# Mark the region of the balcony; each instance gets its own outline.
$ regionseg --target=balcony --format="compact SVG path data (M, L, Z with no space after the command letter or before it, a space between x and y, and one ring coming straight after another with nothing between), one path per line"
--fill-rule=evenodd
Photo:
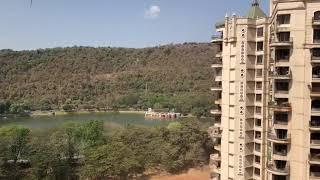
M317 54L317 57L316 55L312 55L311 58L311 62L314 63L320 63L320 58Z
M291 72L289 68L290 67L275 67L277 68L273 71L271 71L269 72L270 78L284 80L291 80Z
M217 128L221 128L221 117L217 117L219 116L215 117L214 122L214 127Z
M219 130L221 129L214 126L211 127L209 127L208 132L210 136L210 137L214 139L215 138L221 138L222 130Z
M320 18L316 17L313 17L312 20L312 25L315 26L320 26Z
M292 108L291 109L291 104L288 102L275 101L273 102L269 102L269 108L273 110L275 112L291 112Z
M222 74L221 70L220 70L216 72L215 81L216 82L222 82Z
M312 164L316 165L320 165L320 150L318 149L311 149L311 151L309 155L309 163Z
M314 116L320 116L320 99L318 98L314 98L316 99L312 99L311 104L311 115Z
M248 156L247 156L243 159L245 159L244 162L243 166L246 168L252 167L253 165L254 156L252 155Z
M220 178L220 174L213 172L211 173L210 174L210 180L222 180Z
M215 86L209 89L212 91L222 91L222 86Z
M218 52L217 52L215 56L217 58L222 58L222 51Z
M245 145L244 152L244 156L249 156L253 155L254 147L254 143L246 143Z
M220 144L215 146L214 145L214 149L220 152L221 152L221 145Z
M222 99L218 99L217 101L216 99L214 103L217 105L221 105L222 103Z
M320 121L316 119L312 120L310 122L310 130L313 131L320 131Z
M311 139L310 142L310 147L313 149L320 149L320 139Z
M288 162L284 161L284 162L288 163L285 166L281 165L277 165L276 163L268 162L267 165L267 171L270 173L277 175L285 176L289 175L289 167Z
M286 80L275 80L275 88L274 86L275 90L274 88L275 92L275 97L280 97L285 98L283 97L288 97L289 92L290 88L290 82Z
M221 115L222 113L221 109L217 108L219 109L214 109L209 112L213 115Z
M217 153L215 154L211 154L210 157L211 162L221 161L221 156Z
M271 39L270 46L273 47L289 47L293 46L293 39L292 37L288 38L284 38L280 37L282 38L275 38Z
M290 140L290 139L289 135L279 134L281 133L276 134L278 133L273 133L269 132L268 135L268 140L275 143L282 144L288 144Z
M289 48L278 48L280 49L276 49L275 52L275 58L276 66L284 64L287 64L288 65L290 58L291 55L290 50Z
M222 43L223 41L223 35L222 34L220 35L213 35L211 38L211 42L214 43Z
M287 150L279 151L275 151L274 149L273 154L272 156L274 160L285 160L283 161L287 160Z
M313 97L320 97L320 83L312 83L312 86L309 88L311 89L310 96Z
M320 82L320 66L314 66L312 69L312 82Z
M320 178L320 166L318 165L310 165L310 180L319 180Z

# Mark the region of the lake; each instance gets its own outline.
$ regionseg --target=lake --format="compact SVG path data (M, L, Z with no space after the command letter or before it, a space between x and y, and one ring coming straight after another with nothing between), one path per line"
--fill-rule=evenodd
M64 115L50 116L42 116L20 117L9 117L5 119L0 117L0 127L7 126L17 125L26 127L34 129L43 130L58 127L67 122L84 122L92 120L99 120L104 121L105 127L122 127L131 124L145 126L164 126L168 124L173 121L155 120L145 119L144 114L128 113L115 113L109 112L111 113L98 113L78 114L76 113Z

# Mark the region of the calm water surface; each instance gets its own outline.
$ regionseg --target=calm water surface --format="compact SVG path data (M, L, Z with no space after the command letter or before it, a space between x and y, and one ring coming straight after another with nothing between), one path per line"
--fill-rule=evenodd
M14 125L18 125L34 129L48 129L58 127L63 124L67 122L84 122L92 120L99 120L104 121L105 126L114 127L122 127L130 124L146 126L164 126L171 122L167 121L159 120L149 120L145 118L143 114L135 114L105 113L92 113L88 114L70 114L66 115L48 116L44 116L22 117L9 117L5 119L0 117L0 127Z

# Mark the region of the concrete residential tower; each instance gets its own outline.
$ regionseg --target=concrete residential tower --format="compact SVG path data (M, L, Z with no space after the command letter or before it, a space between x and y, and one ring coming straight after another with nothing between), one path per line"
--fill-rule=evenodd
M246 16L242 17L234 15L226 16L224 21L216 24L217 36L213 36L212 43L217 44L220 50L216 56L216 60L213 66L215 74L215 83L211 89L220 99L215 102L216 108L210 112L215 118L215 125L210 128L215 145L215 153L210 156L210 166L212 170L211 179L224 180L240 179L283 180L305 180L320 179L320 0L270 0L270 13L268 17L260 8L257 0L252 5Z

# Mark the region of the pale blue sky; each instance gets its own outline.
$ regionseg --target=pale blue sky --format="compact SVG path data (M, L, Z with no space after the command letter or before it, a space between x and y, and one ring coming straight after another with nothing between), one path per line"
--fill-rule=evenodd
M246 13L250 7L251 0L33 0L33 5L30 9L30 0L0 0L0 49L14 49L18 50L25 49L48 48L62 46L99 46L144 47L171 43L194 42L209 42L210 37L213 33L213 26L215 22L224 18L225 14L235 12L242 15ZM267 0L262 0L261 6L265 9L267 8Z

